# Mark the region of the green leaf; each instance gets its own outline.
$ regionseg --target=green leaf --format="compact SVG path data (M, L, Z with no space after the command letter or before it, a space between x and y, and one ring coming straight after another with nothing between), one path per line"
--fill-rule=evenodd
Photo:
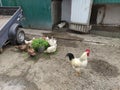
M32 48L37 51L39 51L37 50L41 47L45 47L46 50L49 46L50 46L48 42L45 40L41 38L37 38L39 39L34 39L32 42Z

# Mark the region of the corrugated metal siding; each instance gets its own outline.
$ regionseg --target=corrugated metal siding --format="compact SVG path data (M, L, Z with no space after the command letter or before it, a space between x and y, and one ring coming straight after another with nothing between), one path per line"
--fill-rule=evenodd
M51 0L33 0L35 1L31 0L2 0L4 6L21 6L24 12L25 19L24 26L32 28L41 29L48 29L52 27L52 23L51 10Z
M71 22L75 23L84 24L89 24L90 17L91 13L91 9L93 0L72 0L72 4L71 15Z
M66 20L66 21L70 22L71 12L71 0L63 0L62 3L62 20Z
M94 0L94 3L97 4L109 4L120 3L120 0Z
M90 25L83 25L72 23L70 23L69 27L71 30L78 31L84 33L89 33L90 29L91 31L92 26Z

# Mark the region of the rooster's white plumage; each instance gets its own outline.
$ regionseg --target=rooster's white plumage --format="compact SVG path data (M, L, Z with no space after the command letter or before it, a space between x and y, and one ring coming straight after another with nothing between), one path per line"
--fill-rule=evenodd
M76 72L79 73L80 73L80 69L83 68L85 68L87 66L88 62L88 58L90 51L88 48L79 58L75 58L73 54L71 53L69 53L65 56L68 56L70 61L73 68L73 70L74 68Z

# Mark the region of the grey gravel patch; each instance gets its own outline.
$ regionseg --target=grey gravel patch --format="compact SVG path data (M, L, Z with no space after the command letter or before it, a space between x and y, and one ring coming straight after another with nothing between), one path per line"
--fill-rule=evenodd
M0 76L0 90L38 90L37 86L35 86L37 85L33 83L26 80L25 78L21 77L12 77L4 76Z

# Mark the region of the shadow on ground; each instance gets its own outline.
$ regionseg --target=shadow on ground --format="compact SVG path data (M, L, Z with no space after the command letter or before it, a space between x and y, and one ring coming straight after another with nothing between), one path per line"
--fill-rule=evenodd
M105 61L101 60L95 60L94 58L94 60L90 62L91 68L96 72L101 75L105 76L116 77L120 74L119 71L120 70L116 67L112 65Z

